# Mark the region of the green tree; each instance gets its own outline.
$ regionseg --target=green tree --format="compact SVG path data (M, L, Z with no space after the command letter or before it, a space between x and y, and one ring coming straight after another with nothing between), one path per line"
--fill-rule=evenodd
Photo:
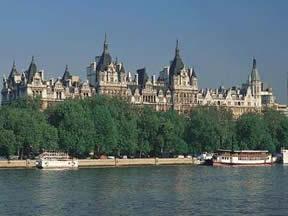
M15 136L13 132L14 131L8 130L1 128L0 131L0 155L6 157L8 159L9 159L11 154L14 154L16 149L15 150L16 144Z
M158 114L155 111L148 107L144 107L143 109L139 111L139 117L137 125L138 131L138 150L140 157L143 155L149 155L156 156L160 154L159 149L159 141L160 143L158 136L159 134L160 122Z
M95 154L99 156L102 154L107 154L112 153L115 148L116 148L117 140L118 136L117 127L109 111L106 106L100 105L96 107L95 107L93 111L93 119L95 127L95 132L94 137L95 135L94 144L94 150Z
M200 152L207 151L209 152L214 151L220 148L226 148L231 149L232 145L231 141L234 134L234 128L233 124L232 113L226 109L213 107L199 107L194 109L191 113L189 121L187 128L186 138L189 144L191 151L196 152Z
M274 152L275 150L275 146L273 143L272 138L269 132L269 129L266 124L261 115L262 114L251 113L250 113L242 115L237 121L236 126L237 139L239 144L240 149L265 150L269 150L270 152Z

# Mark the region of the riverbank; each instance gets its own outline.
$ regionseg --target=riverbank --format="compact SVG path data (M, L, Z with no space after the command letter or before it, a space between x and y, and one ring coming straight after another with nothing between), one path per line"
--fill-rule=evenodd
M137 158L135 159L80 159L79 162L79 168L85 168L110 167L133 166L146 166L169 165L197 165L199 164L197 159L195 158ZM2 160L4 161L0 161L0 168L5 169L5 168L12 169L35 168L36 166L36 161L34 160Z

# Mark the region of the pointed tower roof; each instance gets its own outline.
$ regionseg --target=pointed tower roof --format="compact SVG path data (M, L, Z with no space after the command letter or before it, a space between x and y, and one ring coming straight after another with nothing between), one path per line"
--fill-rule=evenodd
M197 77L194 67L192 69L192 77L198 78Z
M121 66L120 73L126 73L123 63L121 63Z
M8 79L10 79L14 76L18 74L19 74L16 68L15 59L13 62L13 65L10 73Z
M179 53L178 40L176 41L175 56L170 66L169 75L170 76L172 76L180 73L180 72L184 67L184 65Z
M33 77L36 73L37 71L37 67L34 60L34 56L32 56L32 59L29 67L27 71L26 70L26 75L28 83L31 83L33 79Z
M62 79L62 81L64 81L70 78L71 77L70 73L68 69L68 65L66 65L64 73Z
M105 70L106 67L111 64L112 60L112 59L109 53L108 48L107 36L105 32L105 37L104 42L103 51L99 61L96 67L96 71L101 71Z
M260 77L256 64L256 60L253 56L253 64L251 74L251 81L260 81Z

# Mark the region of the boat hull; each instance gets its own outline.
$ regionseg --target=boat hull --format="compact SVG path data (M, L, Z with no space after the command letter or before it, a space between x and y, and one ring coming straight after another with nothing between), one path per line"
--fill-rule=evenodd
M266 162L260 163L230 163L214 162L213 160L212 164L213 166L224 167L248 167L263 166L270 166L274 164L272 162L264 163Z
M38 161L37 167L41 169L59 169L57 168L64 169L73 169L78 168L78 160L42 160Z
M275 163L277 158L272 156L267 150L242 150L238 151L224 150L218 150L217 154L215 154L212 160L212 165L215 166L266 166L270 166L274 163Z

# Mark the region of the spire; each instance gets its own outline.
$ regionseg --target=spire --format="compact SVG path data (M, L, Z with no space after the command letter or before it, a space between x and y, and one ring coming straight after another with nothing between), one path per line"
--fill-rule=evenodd
M107 35L105 31L104 47L104 51L103 49L104 53L108 53L108 48Z
M253 59L253 69L256 69L256 60L254 56Z
M177 38L176 43L175 54L176 55L174 56L179 55L179 43Z
M96 67L96 71L104 71L107 67L109 65L112 63L112 59L109 53L108 48L107 35L105 32L105 36L104 43L103 52L98 62Z
M70 79L71 76L69 70L68 69L68 65L66 65L65 68L64 75L63 73L62 81L64 81Z
M198 78L197 77L194 67L192 69L192 77Z
M123 63L121 63L121 66L120 73L126 73L125 70Z
M251 81L260 81L260 76L258 70L256 66L256 60L254 56L253 58L253 62L251 74L250 77L251 75Z
M173 75L179 74L182 69L184 68L184 64L180 56L179 51L179 44L177 39L176 41L175 56L170 66L169 73L170 78L172 78Z
M33 79L33 77L37 72L37 67L35 63L34 56L32 56L32 58L29 68L26 72L26 75L28 83L31 83Z
M8 77L9 80L17 74L19 73L17 72L16 67L15 60L13 60L13 63L11 71Z

